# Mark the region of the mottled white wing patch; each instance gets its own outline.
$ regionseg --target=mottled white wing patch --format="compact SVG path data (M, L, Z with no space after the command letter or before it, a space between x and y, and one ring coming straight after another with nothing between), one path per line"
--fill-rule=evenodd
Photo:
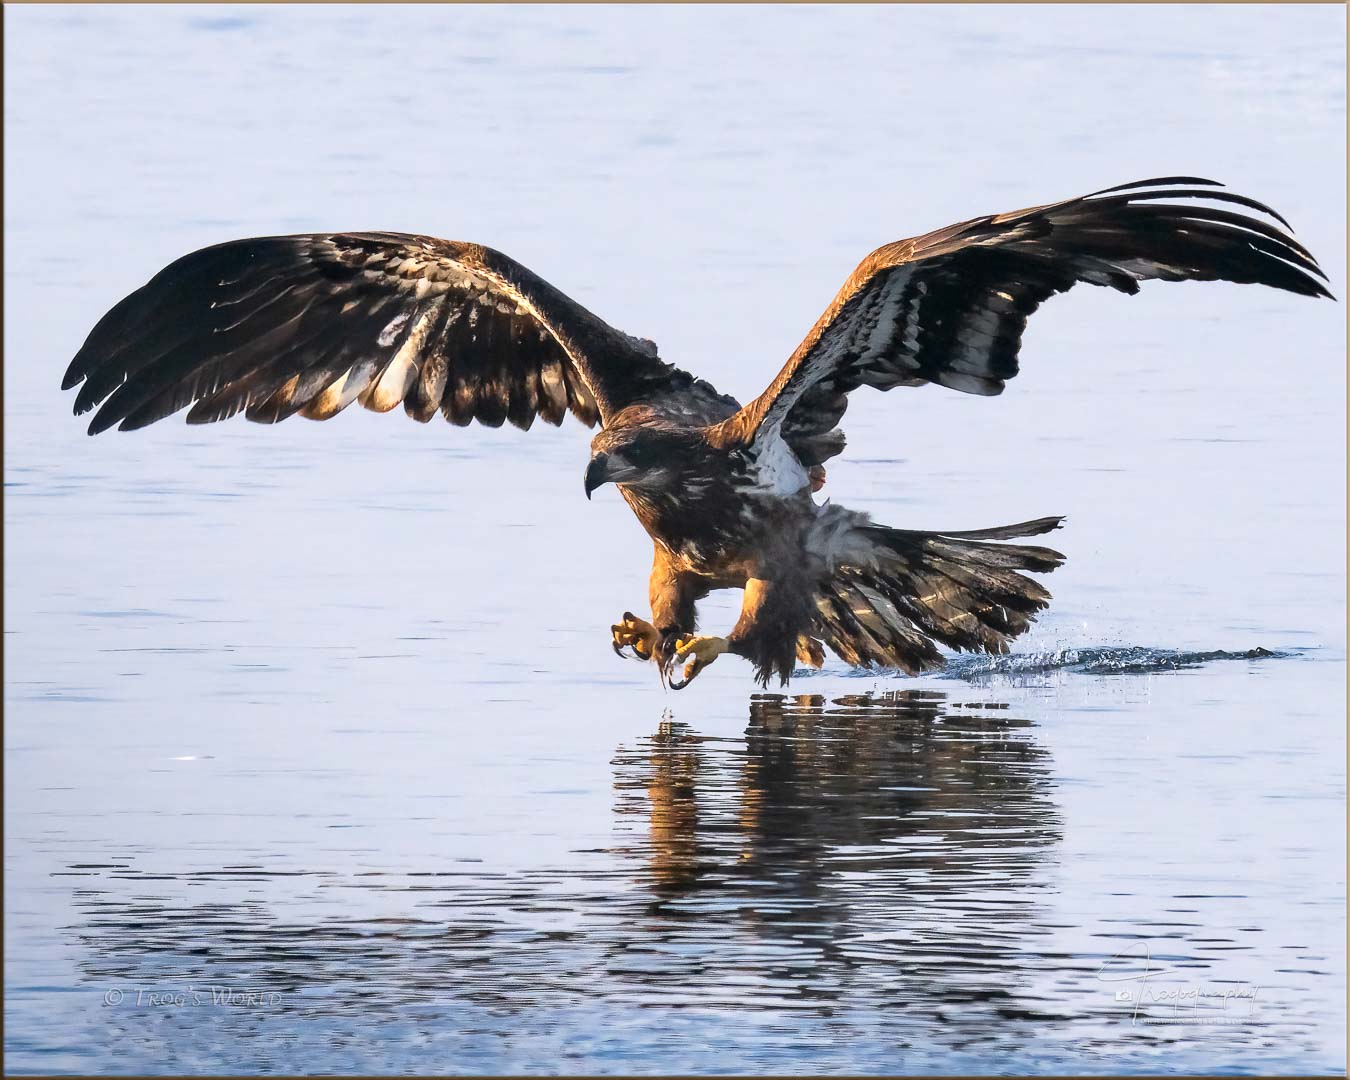
M419 374L419 365L430 329L442 316L444 303L439 299L424 305L416 315L411 329L377 381L360 399L361 404L372 411L387 412L402 402L416 381ZM379 338L384 343L387 331Z
M758 441L754 447L751 470L752 484L757 491L778 496L792 495L810 485L808 472L786 442L778 435Z

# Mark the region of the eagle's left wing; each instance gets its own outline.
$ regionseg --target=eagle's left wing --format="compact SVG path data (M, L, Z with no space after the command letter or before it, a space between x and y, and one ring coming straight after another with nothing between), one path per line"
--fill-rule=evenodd
M529 427L538 416L556 426L568 411L590 427L632 404L668 405L708 422L734 412L735 404L692 376L658 359L656 346L616 330L515 260L481 245L401 233L325 233L235 240L180 257L112 308L94 328L66 372L63 389L79 385L75 413L97 409L88 430L137 429L189 406L188 423L208 423L244 412L248 419L271 424L295 414L325 420L355 402L378 412L402 405L412 418L425 422L440 411L452 424Z
M1217 182L1191 177L1171 177L1128 184L1058 203L974 219L882 247L865 258L766 391L712 431L718 445L748 446L780 435L806 465L818 464L843 449L843 435L835 427L847 406L847 393L863 384L880 389L935 383L973 394L996 395L1018 371L1018 351L1028 316L1047 298L1082 281L1134 294L1140 280L1221 280L1263 284L1308 296L1329 296L1324 274L1308 251L1277 225L1223 207L1166 200L1204 200L1254 209L1287 226L1283 218L1259 202L1215 188Z

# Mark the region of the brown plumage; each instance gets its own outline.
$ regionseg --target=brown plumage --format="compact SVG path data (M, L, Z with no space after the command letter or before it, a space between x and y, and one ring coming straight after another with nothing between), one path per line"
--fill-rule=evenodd
M423 423L439 412L454 425L560 423L567 412L601 431L593 441L585 492L614 481L655 542L650 623L628 613L613 629L615 649L657 662L664 679L684 661L684 684L723 651L750 658L760 681L787 680L797 660L819 662L822 642L850 664L916 672L942 665L935 642L956 649L1004 652L1050 598L1027 574L1053 571L1063 557L1049 548L1003 543L1057 528L1058 517L977 532L918 532L883 528L859 513L812 499L824 482L823 463L844 448L840 422L852 390L935 383L973 394L997 395L1016 372L1026 318L1047 298L1082 281L1134 294L1141 280L1222 280L1262 284L1307 296L1330 296L1317 263L1270 208L1198 178L1172 177L1125 185L1058 203L975 219L880 248L865 258L765 392L743 407L705 382L659 359L655 345L614 329L518 263L487 247L399 233L317 234L233 241L180 258L100 319L65 374L63 389L76 387L75 413L97 409L88 430L136 429L188 406L189 423L213 422L243 412L250 420L329 419L354 401L379 412L398 406ZM715 588L745 588L742 616L728 638L693 638L697 602Z

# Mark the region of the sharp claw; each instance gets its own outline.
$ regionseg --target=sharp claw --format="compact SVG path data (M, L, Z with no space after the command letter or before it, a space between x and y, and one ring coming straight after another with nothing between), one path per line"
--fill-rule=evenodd
M720 638L703 638L692 634L687 636L674 638L667 643L670 653L665 663L671 689L681 689L690 683L719 656L730 650L727 642ZM681 664L684 664L682 675L678 677L670 673Z
M615 653L622 658L645 662L651 658L642 653L638 643L629 641L621 643L616 639L612 644Z
M686 671L686 677L681 678L675 673L682 658L677 657L678 648L686 639L676 631L669 631L658 635L652 658L656 661L662 685L670 689L677 690L684 688L692 679L692 675Z
M670 681L671 688L677 690L682 689L690 684L694 679L707 665L694 658L684 669L682 673L683 677L681 681L677 683L673 678Z
M648 624L634 616L632 612L624 611L622 622L611 625L612 648L617 656L642 662L653 660L653 644L649 641L653 630Z

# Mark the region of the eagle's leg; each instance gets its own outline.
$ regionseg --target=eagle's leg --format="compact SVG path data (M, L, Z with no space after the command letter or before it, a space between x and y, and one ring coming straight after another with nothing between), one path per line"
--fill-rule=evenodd
M725 652L731 651L731 646L726 638L705 636L681 638L677 642L673 659L675 663L685 663L682 681L677 682L671 677L669 683L672 689L682 689L704 668ZM820 669L824 662L824 650L821 642L807 634L799 634L796 640L795 653L797 660L813 668Z
M823 648L810 634L814 609L811 599L813 592L809 581L788 576L778 579L751 578L746 582L742 610L735 628L727 638L690 636L677 642L675 654L665 666L667 677L674 663L687 661L682 682L670 679L669 686L680 690L719 655L730 653L746 658L754 664L758 681L764 686L776 674L781 683L786 683L798 659L818 668L824 661Z
M661 639L661 633L650 623L640 619L630 612L624 612L621 622L612 626L613 648L616 654L622 657L630 656L641 661L651 661L656 654L658 645ZM632 649L631 654L624 651L627 647Z
M661 680L665 681L672 666L678 641L693 635L696 624L696 602L709 592L710 582L673 564L668 551L659 545L655 549L654 562L649 584L649 597L652 615L650 623L638 618L630 612L625 612L622 621L611 626L614 651L621 656L632 656L643 661L656 660Z

